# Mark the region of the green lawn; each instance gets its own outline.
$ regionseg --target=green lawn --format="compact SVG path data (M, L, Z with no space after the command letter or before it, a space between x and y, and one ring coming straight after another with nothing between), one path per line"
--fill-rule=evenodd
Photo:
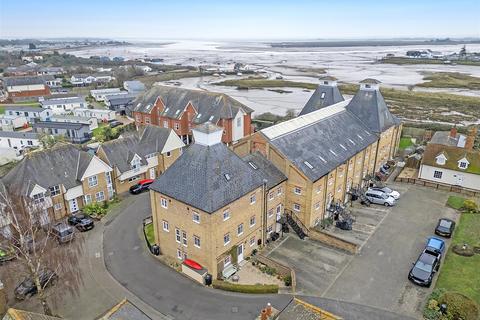
M471 257L463 257L452 252L450 248L444 261L436 284L436 288L442 288L448 291L455 291L466 295L480 304L480 277L479 273L480 267L480 254L476 254ZM480 214L462 214L455 231L451 246L455 244L461 244L466 243L472 246L480 246Z
M153 223L152 223L145 225L145 231L147 238L148 242L152 245L155 244L155 240L154 231Z
M474 90L480 90L480 78L468 75L463 73L453 72L435 72L424 77L424 80L428 80L426 82L415 85L421 87L446 88L462 88Z
M97 128L92 131L93 137L94 137L96 141L107 141L111 139L113 137L117 136L117 128L112 128L107 124L103 123L99 123L98 128ZM109 137L106 136L108 135Z
M458 196L449 196L448 200L447 201L447 205L457 210L461 209L463 206L464 202L466 199L462 197Z
M403 150L408 147L413 145L412 139L410 138L405 137L400 139L399 148L401 150Z

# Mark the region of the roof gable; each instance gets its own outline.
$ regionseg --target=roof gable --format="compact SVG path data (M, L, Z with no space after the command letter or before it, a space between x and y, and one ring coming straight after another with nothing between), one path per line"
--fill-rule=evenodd
M80 180L82 181L86 178L95 175L108 172L112 172L110 171L114 170L99 158L97 156L93 156L89 162L89 163L82 175L81 173Z

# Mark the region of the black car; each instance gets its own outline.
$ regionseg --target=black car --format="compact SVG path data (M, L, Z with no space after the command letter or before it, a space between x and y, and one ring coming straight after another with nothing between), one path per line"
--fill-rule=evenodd
M78 214L74 215L71 215L67 220L69 224L75 226L78 230L82 231L86 231L90 230L94 228L94 224L93 220L89 217L83 214Z
M452 234L455 227L455 222L452 220L445 218L441 218L443 219L439 219L438 223L435 229L435 234L445 237L450 238Z
M421 286L430 287L434 274L437 272L440 266L440 261L439 257L428 252L423 251L413 266L408 275L408 279L414 283Z
M139 181L139 183L129 188L131 194L138 194L149 189L149 186L155 181L152 179L146 179Z
M29 296L34 296L37 292L37 288L32 278L27 278L21 282L14 290L15 298L19 300L23 300ZM58 277L56 273L49 269L45 269L41 271L39 276L40 284L43 288L45 288L51 285L56 281Z
M109 125L112 129L113 128L123 125L122 124L120 121L114 120L110 122Z

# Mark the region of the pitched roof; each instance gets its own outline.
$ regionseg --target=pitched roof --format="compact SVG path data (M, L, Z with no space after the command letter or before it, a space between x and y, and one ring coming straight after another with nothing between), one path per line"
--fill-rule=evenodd
M153 190L208 213L212 213L231 203L262 185L262 176L226 146L221 142L210 146L194 144L187 148L183 153L150 187Z
M12 111L31 112L41 112L48 109L40 107L37 107L29 105L13 104L15 105L5 105L4 108L5 111L12 110Z
M317 180L341 164L345 163L350 158L376 141L379 137L373 133L356 117L345 109L346 102L341 102L336 104L265 129L261 131L276 149L280 152L312 181Z
M29 153L2 179L4 183L17 193L24 195L28 195L37 184L45 188L51 187L57 185L62 184L68 189L76 186L80 184L78 177L82 176L93 156L86 152L82 151L71 144L63 143L49 149Z
M42 76L23 76L21 77L7 77L3 78L4 84L7 86L30 85L39 84L45 84L46 77Z
M197 112L197 116L193 120L194 123L199 124L209 121L215 123L220 119L231 119L235 117L239 110L243 110L246 113L251 113L253 110L241 103L225 94L206 91L164 86L155 86L144 94L140 96L133 103L135 107L134 111L145 113L149 113L158 96L166 107L160 115L166 117L174 119L179 119L188 103L192 103Z
M48 121L38 121L31 126L34 128L47 128L66 129L79 130L84 127L88 127L89 129L89 124L83 123L62 122Z
M346 109L355 115L372 131L376 133L380 133L392 126L399 124L399 120L392 114L390 112L380 91L375 89L363 89L361 88L355 95L347 106Z
M254 152L256 153L249 154L244 157L243 156L243 160L251 166L255 170L260 174L262 180L266 180L267 184L267 189L274 187L287 179L287 177L269 161L259 152Z
M144 166L147 162L145 156L157 152L162 152L163 149L172 129L164 128L156 126L147 125L142 132L137 132L134 134L118 139L106 142L101 147L103 151L104 151L110 165L118 168L122 172L130 171L131 167L130 163L136 153L141 158L141 162Z
M0 138L9 138L28 139L39 139L39 134L31 132L11 131L0 131Z
M336 85L325 85L321 84L323 85L319 85L305 105L299 114L299 115L303 115L327 106L340 102L345 100Z
M430 141L430 143L441 144L445 145L450 146L464 147L465 145L467 136L459 133L456 134L455 137L452 137L450 131L438 131L436 132L435 132Z
M85 103L85 100L79 97L64 97L66 98L61 98L45 99L45 100L40 102L42 106L47 106L60 104L77 103Z
M466 150L466 149L454 146L450 146L429 142L427 146L423 155L422 164L441 168L445 168L453 170L475 174L480 174L480 152L475 150ZM460 169L458 166L458 161L464 158L467 159L469 163L467 169ZM444 165L439 165L436 161L436 157L443 153L447 159Z
M151 318L146 315L143 311L127 299L125 299L116 305L100 318L100 320L151 320Z

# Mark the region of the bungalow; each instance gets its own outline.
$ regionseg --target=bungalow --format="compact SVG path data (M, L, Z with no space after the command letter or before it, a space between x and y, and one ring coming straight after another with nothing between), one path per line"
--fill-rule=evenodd
M97 128L98 128L98 121L96 118L92 117L79 117L72 115L67 114L65 115L53 115L50 119L50 121L56 122L77 123L85 124L89 125L90 130L92 131Z
M23 77L9 77L3 78L4 87L8 98L12 101L20 101L33 100L37 99L42 96L46 96L50 95L50 91L45 78L41 76L25 76Z
M15 150L21 152L28 148L34 148L40 146L39 135L35 133L30 132L26 132L0 131L0 148L10 148Z
M37 75L50 75L54 76L57 75L61 75L65 72L63 68L61 67L40 67L38 70Z
M35 203L41 205L44 211L43 223L60 219L68 215L79 211L84 205L94 202L103 202L113 199L114 191L111 178L112 168L96 156L81 150L73 145L69 144L61 144L50 149L33 152L26 155L24 159L3 178L2 182L9 187L10 192L29 198Z
M88 141L91 139L92 135L89 124L81 123L60 122L48 121L40 121L32 124L33 132L56 136L63 136L69 141L73 143L83 143Z
M137 80L132 80L130 81L124 81L123 84L124 89L128 91L130 93L139 93L145 91L145 85L141 82Z
M36 107L28 105L7 105L4 107L5 115L14 116L22 116L26 118L28 123L33 123L38 120L45 120L49 118L53 113L50 109L40 108L42 107Z
M137 94L133 94L129 93L130 94L113 95L109 95L105 96L105 100L104 101L107 106L110 110L112 110L121 114L126 114L130 115L131 114L132 104L133 100L137 97Z
M192 128L206 122L210 122L224 129L222 140L225 144L235 142L249 135L253 132L251 124L251 114L253 110L225 94L165 86L156 86L139 96L133 103L134 108L132 113L135 120L136 125L151 124L168 128L172 128L184 141L188 145L191 140Z
M27 120L24 116L18 115L13 115L3 114L1 115L0 116L0 124L3 131L12 131L16 129L24 127L28 125L28 121Z
M42 107L52 110L53 114L64 114L69 113L73 111L73 109L79 108L83 108L87 107L87 103L82 98L78 97L65 97L63 98L54 98L45 100L41 102Z
M128 94L128 92L126 91L121 91L121 88L109 88L105 89L100 89L90 90L90 95L97 101L102 102L100 101L105 101L105 97L108 96L119 95Z
M117 119L116 118L116 112L108 109L97 109L81 108L77 108L73 110L73 114L78 117L85 117L89 118L93 117L97 119L99 121L106 122Z
M95 81L96 83L105 84L114 80L115 80L115 77L114 77L109 74L94 74L93 77L95 77Z
M87 74L73 74L70 79L70 83L75 86L87 86L94 83L96 81L95 77Z
M4 75L11 76L33 76L37 75L39 68L37 64L31 64L29 63L24 65L18 66L9 67L5 68L4 73Z
M129 188L143 179L154 179L165 171L181 154L184 145L177 135L170 129L163 128L152 126L146 126L134 134L126 137L103 143L97 151L97 155L114 169L112 178L116 189L118 193L128 192Z
M478 130L474 125L469 130L468 135L459 134L454 126L450 132L436 132L427 146L424 153L419 172L419 178L433 183L440 184L478 191L480 190L480 151L474 149L474 145Z

